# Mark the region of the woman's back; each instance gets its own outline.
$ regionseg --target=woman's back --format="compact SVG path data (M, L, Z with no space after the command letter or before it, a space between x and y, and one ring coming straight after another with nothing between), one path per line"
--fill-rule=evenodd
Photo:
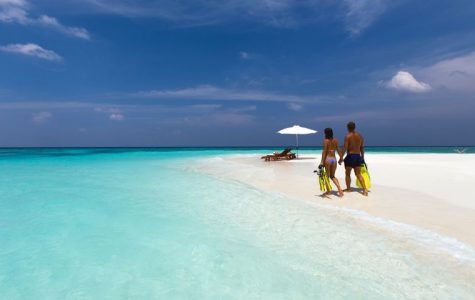
M335 157L336 150L337 152L338 150L338 141L335 139L325 139L325 144L327 151L327 156Z
M340 185L338 180L335 176L337 166L336 151L341 157L341 153L339 147L338 140L333 138L333 130L330 128L325 128L324 133L325 131L324 147L320 164L320 167L323 166L325 167L326 173L333 182L334 182L338 189L338 194L341 198L343 196L343 192ZM323 195L327 195L331 192L327 190Z

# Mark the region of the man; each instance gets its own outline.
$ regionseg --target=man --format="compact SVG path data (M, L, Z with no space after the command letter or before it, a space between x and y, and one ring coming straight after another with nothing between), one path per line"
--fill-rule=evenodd
M343 161L343 156L347 153L344 161L346 177L346 188L345 192L350 192L351 178L351 171L354 170L356 176L360 183L363 188L363 195L368 197L368 192L363 178L361 174L361 165L364 160L364 140L361 134L355 131L356 126L354 122L350 121L347 125L348 133L345 138L341 156L340 157L339 162L340 166Z

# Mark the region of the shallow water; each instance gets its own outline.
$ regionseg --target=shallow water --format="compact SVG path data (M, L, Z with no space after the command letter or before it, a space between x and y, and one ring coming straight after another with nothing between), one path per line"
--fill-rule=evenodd
M192 170L191 165L198 160L239 150L166 150L90 149L0 150L0 295L2 299L154 299L224 299L406 299L475 299L473 258L470 248L462 256L452 255L440 247L439 236L408 235L406 231L351 216L349 212L310 205L303 202L264 192L242 184L206 175Z

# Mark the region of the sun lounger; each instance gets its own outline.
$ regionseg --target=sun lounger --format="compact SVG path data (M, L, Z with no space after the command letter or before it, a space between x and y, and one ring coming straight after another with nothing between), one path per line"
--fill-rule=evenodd
M267 155L261 157L261 159L263 159L266 161L275 161L283 159L288 160L295 159L296 157L296 155L295 154L291 152L291 148L287 148L280 153L275 153Z

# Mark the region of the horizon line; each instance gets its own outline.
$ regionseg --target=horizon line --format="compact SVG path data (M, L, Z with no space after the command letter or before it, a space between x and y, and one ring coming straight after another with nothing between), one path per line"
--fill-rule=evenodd
M298 146L300 147L285 145L277 145L271 146L266 146L0 146L0 149L101 149L161 149L192 148L196 149L217 148L247 148L251 149L262 148L275 148L290 147L295 149L297 148L301 149L308 148L320 148L323 146ZM368 145L364 147L379 148L424 148L422 147L431 148L440 148L463 147L475 147L475 145L404 145L400 146L388 145Z

